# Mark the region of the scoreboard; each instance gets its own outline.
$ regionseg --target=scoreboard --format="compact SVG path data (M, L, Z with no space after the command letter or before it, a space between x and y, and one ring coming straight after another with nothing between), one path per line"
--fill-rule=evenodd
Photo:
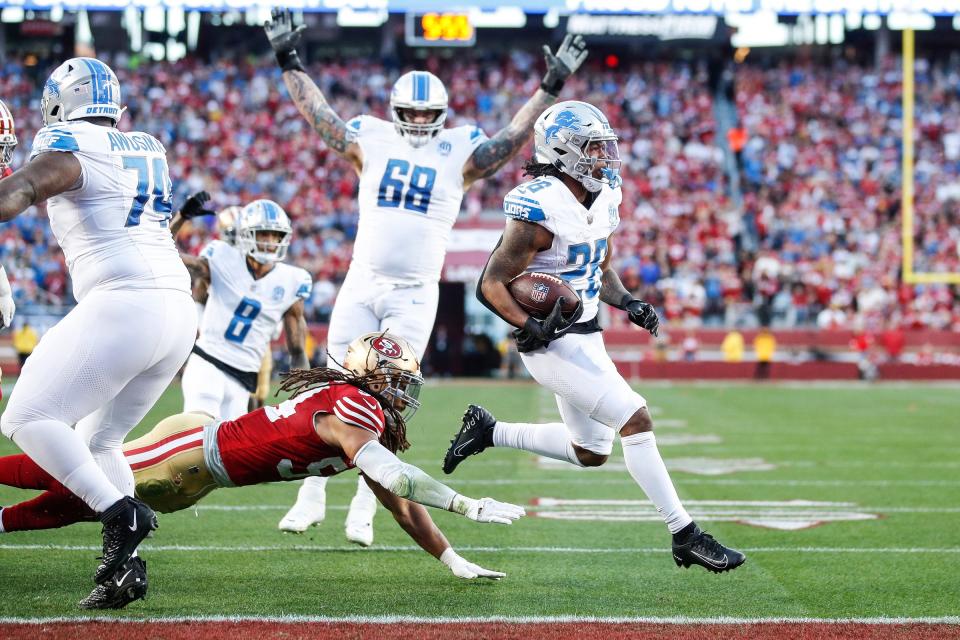
M475 44L476 32L467 12L407 12L406 17L405 39L406 45L411 47L436 46L448 47L459 46L469 47Z

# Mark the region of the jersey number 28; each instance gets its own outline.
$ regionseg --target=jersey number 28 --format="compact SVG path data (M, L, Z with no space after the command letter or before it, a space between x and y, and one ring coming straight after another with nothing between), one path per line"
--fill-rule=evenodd
M427 213L436 177L436 170L428 167L414 166L411 171L410 163L404 160L390 159L387 163L385 171L379 187L377 204L381 207L389 207L398 208L402 205L404 209L423 214ZM406 184L402 178L408 178Z

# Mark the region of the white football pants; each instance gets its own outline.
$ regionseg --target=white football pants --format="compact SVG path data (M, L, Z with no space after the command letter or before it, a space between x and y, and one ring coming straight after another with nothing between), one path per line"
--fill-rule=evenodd
M544 349L520 354L525 366L537 382L555 394L562 419L570 432L572 443L596 454L607 455L611 453L615 436L636 411L646 406L646 400L632 389L619 373L606 351L601 332L587 334L568 334L552 342Z
M183 413L203 413L222 420L233 420L247 413L250 394L239 381L193 352L188 359L182 375L182 385L184 400Z

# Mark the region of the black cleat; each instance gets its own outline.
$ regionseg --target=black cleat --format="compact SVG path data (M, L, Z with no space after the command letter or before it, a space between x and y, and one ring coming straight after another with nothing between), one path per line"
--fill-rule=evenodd
M445 474L451 474L459 464L469 456L479 454L488 447L493 445L493 431L496 421L490 412L480 406L470 404L465 412L461 428L452 441L445 455L442 468Z
M144 599L147 592L148 585L146 567L146 562L138 557L131 557L105 584L98 584L87 597L80 601L79 606L83 609L120 609L139 599Z
M702 566L711 572L718 573L733 570L745 562L746 557L743 553L726 547L717 541L709 534L702 531L698 526L694 525L693 532L686 537L686 543L680 544L675 540L672 547L673 558L679 568L681 566L686 568L694 564Z
M123 564L128 560L141 541L158 527L156 515L146 504L132 497L125 497L100 514L100 518L103 523L103 554L94 578L96 584L106 584Z

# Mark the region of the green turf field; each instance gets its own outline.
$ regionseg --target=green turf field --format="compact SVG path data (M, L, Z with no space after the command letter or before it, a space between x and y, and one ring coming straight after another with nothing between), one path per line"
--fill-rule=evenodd
M643 501L643 495L622 467L618 444L607 468L584 470L548 465L521 451L493 449L464 463L453 476L443 476L439 462L467 402L483 403L504 420L555 421L553 398L528 384L450 383L429 385L409 434L413 446L405 458L464 493L527 504L531 515L509 527L477 524L445 512L433 515L460 554L486 567L509 573L500 583L459 581L435 560L416 548L382 508L377 515L375 545L366 551L346 544L342 527L356 475L347 472L329 484L327 521L304 536L281 535L275 527L296 494L296 483L218 490L193 510L161 516L159 532L141 548L150 568L151 596L117 615L128 617L204 615L454 616L931 617L957 615L960 605L960 390L955 386L857 386L649 385L642 388L652 408L665 461L689 470L672 472L680 494L697 520L724 542L747 551L748 563L730 574L714 575L697 568L682 571L672 563L667 532L649 504L598 500ZM75 604L91 587L100 527L89 523L55 531L0 535L0 617L83 616ZM145 421L145 425L179 410L180 389L172 388ZM33 493L0 487L0 505L22 500ZM708 476L688 469L718 471L732 461L744 470ZM3 438L0 454L15 452L13 444ZM825 524L791 530L820 520Z

